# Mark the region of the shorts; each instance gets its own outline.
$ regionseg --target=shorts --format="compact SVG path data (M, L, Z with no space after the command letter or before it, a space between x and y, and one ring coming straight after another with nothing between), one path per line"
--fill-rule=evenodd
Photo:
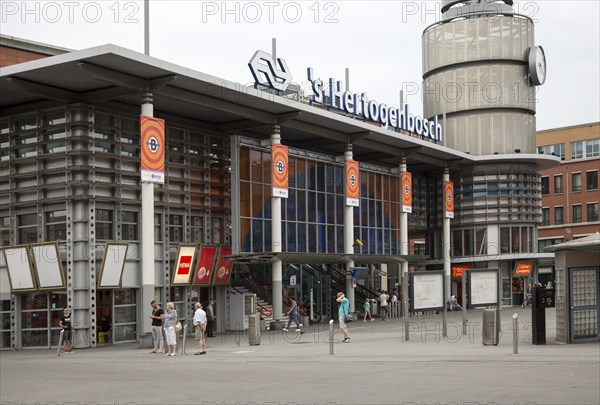
M195 328L195 338L198 340L204 340L204 332L201 325L196 325Z
M345 316L341 315L343 316L339 316L339 324L341 329L347 328L347 326L345 320Z
M63 335L63 341L71 341L72 339L72 331L70 330L64 330Z

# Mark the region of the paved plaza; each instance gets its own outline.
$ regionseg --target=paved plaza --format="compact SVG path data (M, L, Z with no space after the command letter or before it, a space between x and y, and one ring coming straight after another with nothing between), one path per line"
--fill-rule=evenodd
M449 312L449 332L447 338L441 335L442 315L433 315L409 318L409 340L405 340L403 320L350 323L351 343L334 343L334 355L329 355L328 328L326 323L305 328L305 334L281 331L262 334L260 346L249 346L247 335L229 333L208 339L207 356L195 356L196 349L193 337L187 340L186 355L181 355L181 343L176 357L150 354L148 349L139 349L137 344L123 344L91 349L77 349L74 354L56 355L56 350L28 350L0 353L0 403L5 404L309 404L594 404L600 403L600 347L599 342L567 345L556 343L554 337L554 310L547 310L547 345L531 345L531 310L506 308L502 312L502 334L498 346L483 346L481 332L482 310L469 310L468 334L463 336L460 312ZM519 339L518 354L513 354L512 313L519 313ZM336 330L336 339L342 335Z

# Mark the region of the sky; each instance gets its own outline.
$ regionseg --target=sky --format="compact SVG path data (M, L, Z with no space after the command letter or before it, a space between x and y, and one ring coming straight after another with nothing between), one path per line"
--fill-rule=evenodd
M357 93L367 92L370 98L389 105L399 105L399 90L404 90L405 99L414 113L422 115L422 63L421 36L424 29L440 20L440 1L198 1L194 0L176 1L150 0L150 56L234 82L250 85L253 80L247 64L256 50L271 52L272 38L277 38L277 56L286 60L294 82L307 85L306 68L312 67L318 77L344 80L346 67L350 72L350 89ZM600 121L600 0L573 1L543 0L539 1L515 1L514 10L533 19L536 24L535 44L544 47L547 59L548 73L546 83L537 90L537 129L541 130ZM0 33L7 35L76 50L110 43L144 53L144 2L108 0L84 1L46 1L0 0Z

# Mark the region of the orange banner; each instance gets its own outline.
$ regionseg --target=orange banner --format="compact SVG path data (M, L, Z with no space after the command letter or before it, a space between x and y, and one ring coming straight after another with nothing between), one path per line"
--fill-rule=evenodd
M444 207L445 207L444 212L444 218L454 218L454 187L453 182L447 181L444 185L444 191L445 189L444 198L445 202Z
M359 206L360 189L359 176L359 166L357 161L351 160L346 160L346 206Z
M272 195L275 197L288 198L288 147L280 144L274 144L272 147Z
M140 116L141 146L141 180L156 183L164 183L164 175L165 125L164 120L145 116Z
M402 212L408 213L412 213L412 174L409 172L402 172Z
M530 276L533 268L533 261L519 261L515 262L514 270L513 274L516 276Z

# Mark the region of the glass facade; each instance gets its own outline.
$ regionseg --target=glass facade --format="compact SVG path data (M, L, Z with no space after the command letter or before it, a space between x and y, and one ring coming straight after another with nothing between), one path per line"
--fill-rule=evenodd
M282 252L344 253L344 186L345 166L326 159L321 160L289 155L289 197L282 200ZM360 173L361 193L360 207L354 207L354 236L363 242L362 252L373 254L399 254L399 189L399 176L388 172L362 169ZM240 244L242 252L258 252L271 251L271 220L270 181L271 155L269 150L245 146L240 148Z

